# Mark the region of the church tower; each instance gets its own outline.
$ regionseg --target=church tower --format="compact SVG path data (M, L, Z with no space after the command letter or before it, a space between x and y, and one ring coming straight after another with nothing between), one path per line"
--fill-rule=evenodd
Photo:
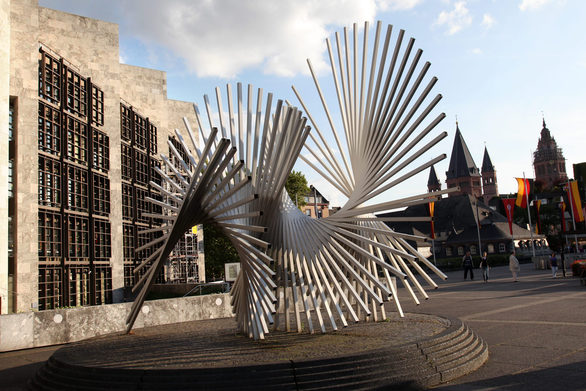
M543 119L543 126L538 143L537 149L534 153L534 159L533 163L534 167L537 185L541 185L543 189L548 189L562 182L566 182L568 178L566 173L565 160L561 148L558 148L556 141L552 136Z
M485 147L481 171L483 191L483 199L486 205L493 198L499 196L498 189L496 174L496 171L492 163L486 147Z
M449 168L446 173L447 179L446 178L447 187L450 188L460 186L460 192L449 193L449 197L464 194L469 194L478 198L482 196L481 177L479 170L475 164L459 129L458 123L456 123L456 133L450 160Z
M430 169L430 172L428 181L427 185L428 189L428 192L433 192L442 190L441 189L441 183L437 177L437 175L433 165L432 165Z

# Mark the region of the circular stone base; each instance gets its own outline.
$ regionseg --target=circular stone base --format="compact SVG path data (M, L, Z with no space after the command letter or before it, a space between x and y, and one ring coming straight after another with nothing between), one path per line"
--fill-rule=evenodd
M255 341L237 333L235 319L223 319L182 323L134 330L132 335L109 335L69 345L57 351L35 377L31 383L31 388L92 389L122 387L161 389L310 389L329 388L366 389L391 385L401 385L406 389L416 389L441 383L475 370L489 357L486 345L458 320L446 319L428 315L406 314L405 318L391 317L388 321L353 324L337 331L324 334L294 333L275 330L268 334L265 340Z

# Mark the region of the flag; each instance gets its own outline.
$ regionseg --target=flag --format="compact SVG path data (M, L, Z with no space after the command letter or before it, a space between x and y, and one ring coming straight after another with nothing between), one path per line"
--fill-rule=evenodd
M515 203L518 207L525 208L527 207L527 202L528 196L530 192L530 184L529 179L520 178L516 178L516 179L518 183L518 190L517 197Z
M434 216L434 206L435 202L431 201L428 205L429 214L431 218L431 235L430 235L432 239L435 239L434 222L433 218Z
M539 212L540 212L541 200L537 200L534 204L535 205L536 219L537 220L536 227L536 233L539 234L542 232L540 217Z
M571 206L574 218L576 222L580 222L584 221L584 214L583 214L581 201L578 188L578 184L576 180L572 181L569 181L569 189L567 189L568 193L569 202Z
M566 227L565 214L566 206L565 202L561 202L559 205L559 206L561 210L561 224L562 232L566 232Z
M504 206L509 225L511 236L513 233L512 227L513 217L514 207L515 203L515 199L513 198L504 198L502 199Z

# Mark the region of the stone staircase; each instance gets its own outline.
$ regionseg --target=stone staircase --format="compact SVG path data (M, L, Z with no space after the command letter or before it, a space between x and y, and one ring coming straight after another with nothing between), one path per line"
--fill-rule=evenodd
M488 358L488 349L486 344L459 320L449 319L450 325L441 333L414 343L396 346L379 348L360 353L329 358L292 361L263 365L199 368L163 369L135 369L110 367L106 365L79 365L65 360L56 352L29 382L29 390L190 390L196 389L231 390L339 390L382 389L391 386L395 389L419 390L452 380L478 369Z

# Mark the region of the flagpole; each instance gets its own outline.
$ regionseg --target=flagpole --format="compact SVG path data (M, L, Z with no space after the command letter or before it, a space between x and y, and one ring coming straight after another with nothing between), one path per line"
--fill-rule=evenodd
M528 196L527 181L525 178L525 174L523 171L523 181L526 199L527 209L528 218L530 227L530 235L531 241L533 258L534 257L536 256L533 238L532 224L531 220L530 211L529 199Z
M576 252L578 252L578 243L576 231L576 226L574 213L573 208L574 210L574 203L572 197L572 190L570 186L570 182L568 177L567 182L567 191L570 205L572 220L574 232L575 240Z

